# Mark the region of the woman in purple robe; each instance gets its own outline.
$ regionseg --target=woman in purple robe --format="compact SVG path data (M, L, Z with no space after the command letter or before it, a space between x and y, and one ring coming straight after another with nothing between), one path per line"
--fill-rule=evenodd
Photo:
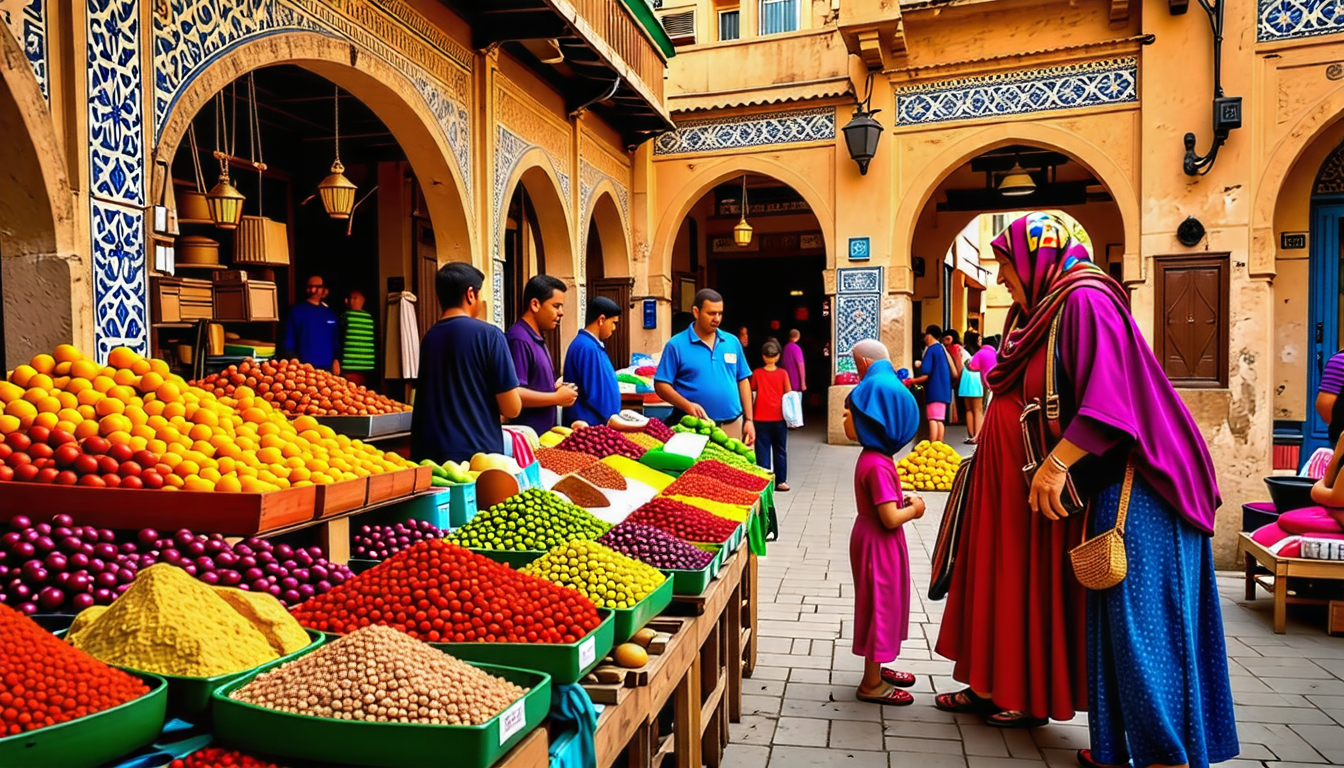
M1052 214L1034 213L1015 221L993 244L1002 282L1014 299L998 361L987 382L997 396L986 423L1003 416L1003 404L1044 397L1043 366L1051 323L1060 314L1057 363L1061 434L1030 483L1017 481L1036 522L1069 530L1066 549L1078 545L1081 537L1062 500L1067 478L1072 477L1080 495L1091 502L1085 525L1088 539L1115 527L1127 465L1136 470L1123 534L1129 570L1118 586L1086 593L1086 671L1091 749L1078 752L1082 766L1205 766L1237 756L1238 748L1210 538L1220 500L1207 445L1132 319L1126 292L1094 264L1063 222ZM974 645L965 633L994 629L984 623L987 595L970 594L982 580L959 583L955 574L939 650L949 656ZM996 592L1013 592L1012 579L1020 579L1027 595L1040 595L1032 583L1041 568L1069 568L1066 555L1053 546L1035 553L1066 562L1031 566L1025 575L1004 571L992 585ZM967 529L978 524L968 515L956 561L977 569L976 547L990 562L1016 562ZM984 704L974 688L976 680L994 682L999 670L965 669L973 688L946 704ZM1021 477L1021 463L993 471L977 466L975 476ZM1071 655L1077 651L1066 640L1054 652ZM1000 520L997 526L1026 525L1028 521ZM1054 627L1057 638L1072 635L1067 627ZM1015 508L1007 490L1000 508ZM997 455L1011 461L1019 458L1004 450ZM1066 593L1078 588L1056 583Z

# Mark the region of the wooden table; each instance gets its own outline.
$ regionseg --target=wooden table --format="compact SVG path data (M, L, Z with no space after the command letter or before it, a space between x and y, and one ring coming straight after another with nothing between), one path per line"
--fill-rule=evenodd
M1272 593L1274 602L1273 623L1275 633L1284 633L1286 629L1286 608L1288 604L1327 605L1330 601L1326 599L1301 597L1288 594L1289 579L1306 578L1344 581L1344 561L1338 561L1284 557L1275 554L1251 538L1250 534L1244 532L1239 535L1238 551L1244 555L1246 600L1255 600L1257 596L1257 585ZM1271 574L1256 574L1257 565L1264 566Z
M549 743L547 729L544 725L537 728L521 741L495 764L495 768L549 768Z

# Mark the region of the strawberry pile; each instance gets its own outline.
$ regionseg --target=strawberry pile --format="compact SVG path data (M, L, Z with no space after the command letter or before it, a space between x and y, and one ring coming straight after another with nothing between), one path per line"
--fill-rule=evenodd
M736 487L702 474L692 474L688 472L665 489L662 495L671 496L685 496L701 498L733 505L748 506L753 505L758 499L759 493L753 492Z
M577 592L519 572L445 541L422 541L325 594L313 598L291 610L295 618L307 628L343 635L372 624L395 627L418 639L433 642L575 643L601 623L593 603Z
M720 543L725 541L736 531L738 524L709 512L670 498L655 498L638 509L627 518L625 522L647 525L660 529L688 542Z
M694 464L685 474L708 477L733 487L747 490L758 494L767 488L770 480L744 471L715 460L702 460Z

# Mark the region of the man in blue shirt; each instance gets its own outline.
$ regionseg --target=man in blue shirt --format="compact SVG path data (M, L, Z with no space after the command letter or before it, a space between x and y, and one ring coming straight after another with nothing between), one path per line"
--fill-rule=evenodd
M922 384L925 388L925 412L930 424L929 439L934 442L943 442L945 437L945 423L948 407L952 399L951 376L951 366L946 348L941 343L943 332L939 326L931 325L926 330L924 340L926 347L922 360L918 364L921 375L911 380L915 384Z
M306 286L306 300L292 307L286 322L281 349L285 355L296 357L300 362L311 364L316 368L340 374L338 355L340 343L339 319L335 312L321 302L327 292L321 275L309 276Z
M439 269L436 279L436 292L443 311L440 321L427 332L420 347L419 375L413 412L411 450L413 460L429 459L441 463L446 460L465 461L478 452L499 453L503 450L502 419L516 417L521 410L518 382L503 333L497 328L479 319L485 310L480 291L485 276L468 263L450 262Z
M564 409L562 421L566 424L579 420L592 424L604 424L621 409L621 396L614 368L604 343L614 333L619 320L620 309L612 299L599 296L589 301L585 319L586 324L569 347L564 362L563 379L577 387L577 400L572 406Z
M723 297L711 288L696 293L692 314L695 320L690 328L673 336L665 347L654 377L656 393L675 408L669 424L685 414L715 421L732 437L740 437L748 445L754 445L755 439L750 382L751 372L738 338L718 331L723 315Z
M521 385L522 412L512 423L531 427L539 436L556 426L557 407L568 407L574 403L577 395L574 385L557 381L551 355L542 333L557 328L562 318L566 287L562 281L549 275L536 275L525 286L523 298L525 308L522 316L509 330L506 336L515 371Z

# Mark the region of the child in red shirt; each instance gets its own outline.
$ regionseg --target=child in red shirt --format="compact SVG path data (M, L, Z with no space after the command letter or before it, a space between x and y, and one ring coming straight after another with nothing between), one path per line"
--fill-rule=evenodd
M787 483L787 428L782 411L783 396L791 390L788 373L777 366L781 353L780 345L772 339L762 346L764 366L753 371L751 378L751 386L756 395L753 411L755 417L756 435L755 451L759 467L773 471L776 478L776 490L783 492L791 490Z

